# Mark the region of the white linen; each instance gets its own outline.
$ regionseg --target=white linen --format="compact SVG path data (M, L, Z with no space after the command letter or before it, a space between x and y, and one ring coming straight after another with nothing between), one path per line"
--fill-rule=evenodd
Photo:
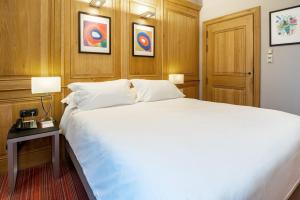
M61 103L65 104L69 104L68 105L72 103L74 103L74 96L75 92L71 92L70 94L65 97L65 98L61 100Z
M171 100L145 103L86 111L79 111L73 108L66 109L61 126L63 131L83 169L85 175L97 199L106 200L282 200L295 185L300 177L300 117L282 112L276 111L214 103L182 98Z
M185 95L172 83L168 80L152 80L136 79L132 79L131 82L136 90L137 94L137 101L141 101L148 102L163 100L181 98L185 97Z
M115 86L108 87L104 87L100 90L101 89L93 90L84 90L75 92L74 97L74 102L77 107L81 110L91 110L95 109L108 107L120 105L125 105L134 104L135 102L135 98L129 87L119 86L115 85Z
M109 88L113 87L118 86L130 87L130 81L126 79L120 79L118 80L109 81L101 82L75 82L68 85L68 88L72 91L74 92L82 90L96 90L105 88Z
M135 104L136 98L130 88L130 84L129 80L125 79L121 79L119 80L102 82L98 82L72 83L68 85L68 88L72 90L73 92L60 102L62 103L73 104L77 106L81 110L91 110L101 108L114 106L118 105L122 105Z

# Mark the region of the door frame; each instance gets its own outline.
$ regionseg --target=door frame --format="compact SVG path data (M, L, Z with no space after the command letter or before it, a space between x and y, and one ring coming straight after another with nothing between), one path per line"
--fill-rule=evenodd
M253 102L255 107L260 107L260 85L261 79L260 81L261 73L261 6L256 7L238 12L220 17L210 20L203 22L202 45L202 92L203 90L202 97L205 100L207 100L207 35L208 37L207 30L207 26L224 21L237 18L242 17L249 14L253 16L254 22L254 70L253 74L254 78L254 85Z

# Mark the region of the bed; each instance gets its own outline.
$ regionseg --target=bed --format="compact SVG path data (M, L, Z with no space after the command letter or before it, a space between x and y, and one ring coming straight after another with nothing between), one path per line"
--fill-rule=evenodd
M81 111L71 106L67 107L61 121L61 128L65 136L71 157L91 199L106 200L251 200L280 200L287 199L298 185L300 176L300 117L295 115L273 110L231 105L184 98L151 102L142 102L131 105L119 106L85 111Z

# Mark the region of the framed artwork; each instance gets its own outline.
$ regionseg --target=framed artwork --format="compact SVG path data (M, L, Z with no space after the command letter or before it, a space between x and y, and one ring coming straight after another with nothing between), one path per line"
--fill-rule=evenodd
M133 31L133 37L132 42L133 40L132 48L133 52L133 56L152 57L156 56L155 55L155 28L154 26L138 24L137 23L133 23L133 28L132 33Z
M111 54L111 21L110 17L108 17L97 15L92 15L87 13L81 12L79 12L79 52L82 53L108 54Z
M300 5L298 6L297 6L270 12L270 46L276 46L287 45L300 44Z

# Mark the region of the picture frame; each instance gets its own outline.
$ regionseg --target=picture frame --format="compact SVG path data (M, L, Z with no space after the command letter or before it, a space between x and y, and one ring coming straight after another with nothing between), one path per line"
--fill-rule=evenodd
M79 48L79 53L100 54L111 54L111 18L109 17L98 15L91 14L84 12L79 12L78 15L78 34L79 38L78 42Z
M155 57L155 28L154 26L136 23L132 23L132 52L133 56L144 57Z
M291 7L274 11L270 12L269 15L270 42L270 46L274 46L293 45L300 44L300 5L292 7Z

